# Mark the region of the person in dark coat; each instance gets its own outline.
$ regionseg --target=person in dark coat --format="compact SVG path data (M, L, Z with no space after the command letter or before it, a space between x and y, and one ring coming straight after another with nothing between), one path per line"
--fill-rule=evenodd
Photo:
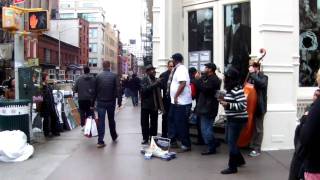
M248 82L254 85L255 90L256 88L257 96L257 105L256 110L254 114L254 129L250 147L254 150L252 150L249 155L253 157L259 156L261 152L261 144L262 144L264 128L263 127L264 117L267 111L267 96L268 80L268 76L267 76L261 71L260 70L260 63L256 60L252 60L250 61L249 72L249 77Z
M49 77L47 73L43 73L42 76L42 82L43 80L42 87L42 91L43 101L41 107L40 113L44 120L43 121L43 128L44 136L49 138L50 134L50 133L55 136L60 136L59 127L59 119L56 111L52 87L48 84Z
M149 139L153 136L157 136L158 118L158 112L159 110L163 112L164 108L163 107L160 86L161 88L161 80L156 78L155 75L156 75L155 68L151 65L147 65L146 70L147 76L144 77L141 82L141 124L142 130L143 140L141 144L148 144Z
M81 119L81 127L85 127L85 121L90 115L93 119L94 114L93 107L94 107L95 91L95 77L89 74L90 70L88 66L84 66L84 74L82 75L77 79L73 89L75 91L74 92L78 93L78 101Z
M133 74L131 79L130 79L128 83L128 87L131 93L131 95L133 106L138 106L138 96L140 88L140 80L137 76L137 74Z
M208 147L206 151L202 152L202 155L210 155L216 153L216 148L217 144L214 136L213 129L213 123L218 112L218 108L219 104L217 98L215 95L220 88L221 84L220 80L215 73L216 69L216 65L212 63L206 63L205 66L205 74L201 77L200 72L194 77L199 81L196 81L199 93L199 96L195 110L197 115L198 115L201 122L201 130L202 136L204 140Z
M291 162L289 174L289 180L299 180L304 179L304 173L305 169L304 164L304 151L305 153L304 145L303 147L300 140L301 134L301 129L304 125L308 116L310 110L313 105L313 104L320 96L320 89L317 89L314 94L313 99L313 103L309 106L306 108L305 112L301 118L299 119L300 123L296 128L295 132L294 141L295 151Z
M97 109L99 120L97 124L98 134L98 139L97 148L102 148L106 146L105 142L104 142L106 113L107 113L109 124L109 128L112 140L116 141L118 137L118 135L116 131L115 112L116 104L116 98L118 97L119 91L119 83L118 76L115 74L111 72L111 65L110 61L104 61L103 64L103 72L97 75L96 80L96 91Z
M162 99L164 107L164 111L162 115L162 137L167 138L168 136L168 115L170 108L171 102L170 95L168 92L167 94L168 90L167 84L170 74L172 71L174 67L173 61L169 60L167 64L167 71L163 72L159 77L161 80L161 88L163 93L162 96L163 97Z
M320 130L319 132L320 126L320 98L317 98L310 109L308 116L304 124L301 128L300 133L300 137L301 145L303 146L304 150L305 151L301 154L304 156L304 172L305 170L304 176L306 180L320 179L320 142L319 144L320 138Z

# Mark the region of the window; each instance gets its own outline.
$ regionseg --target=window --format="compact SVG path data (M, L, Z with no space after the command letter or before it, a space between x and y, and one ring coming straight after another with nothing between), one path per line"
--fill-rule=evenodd
M98 29L96 28L90 28L89 31L89 38L97 38L98 36Z
M60 8L64 9L69 8L74 8L75 6L75 4L71 2L67 2L69 3L60 3Z
M48 71L48 75L50 80L55 79L56 75L56 70L54 69L49 69Z
M97 67L97 60L98 62L97 58L90 58L89 61L89 66L92 67Z
M103 22L103 17L101 13L79 13L78 16L90 22Z
M51 53L50 55L50 49L45 49L45 61L46 63L50 63L50 57Z
M89 43L89 52L96 53L97 53L97 43Z
M73 13L62 13L61 15L60 13L60 18L63 19L74 18L75 17Z
M236 68L240 73L240 78L243 83L246 78L248 72L248 68L251 50L251 27L250 3L246 2L247 3L233 4L224 6L224 26L225 30L224 35L225 44L224 45L224 66L225 72L228 68L232 67Z
M209 63L207 62L212 62L213 50L213 8L204 8L206 9L201 9L194 11L188 11L188 40L189 62L189 67L194 67L199 70L204 71L204 64ZM114 45L114 40L113 43Z
M300 20L300 48L299 46L300 54L299 80L299 85L302 87L307 87L316 86L315 80L317 72L320 66L320 47L318 46L320 37L320 17L319 19L320 13L320 0L306 0L302 1L300 0L299 8Z

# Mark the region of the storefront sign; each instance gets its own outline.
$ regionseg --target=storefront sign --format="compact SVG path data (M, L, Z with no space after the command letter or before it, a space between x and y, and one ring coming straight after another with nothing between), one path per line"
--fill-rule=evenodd
M39 66L39 59L38 58L34 58L32 59L28 59L28 66L31 67L35 66Z

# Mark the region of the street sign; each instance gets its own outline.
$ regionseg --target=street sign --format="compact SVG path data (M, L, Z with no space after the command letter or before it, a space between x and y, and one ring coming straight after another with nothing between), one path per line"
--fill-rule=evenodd
M30 67L39 66L39 59L37 58L31 58L33 59L28 59L28 66Z
M14 4L24 3L24 0L14 0Z
M47 31L48 29L48 11L46 10L42 10L44 11L29 12L29 31Z

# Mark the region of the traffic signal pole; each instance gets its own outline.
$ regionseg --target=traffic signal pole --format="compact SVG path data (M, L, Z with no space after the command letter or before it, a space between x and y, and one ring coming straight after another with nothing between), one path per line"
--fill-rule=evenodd
M16 33L15 32L14 39L14 63L15 81L15 99L19 99L20 98L19 93L19 78L18 69L24 65L24 37ZM21 19L20 29L19 31L23 32L24 30L24 15L23 13ZM24 8L24 2L17 5L19 7Z

